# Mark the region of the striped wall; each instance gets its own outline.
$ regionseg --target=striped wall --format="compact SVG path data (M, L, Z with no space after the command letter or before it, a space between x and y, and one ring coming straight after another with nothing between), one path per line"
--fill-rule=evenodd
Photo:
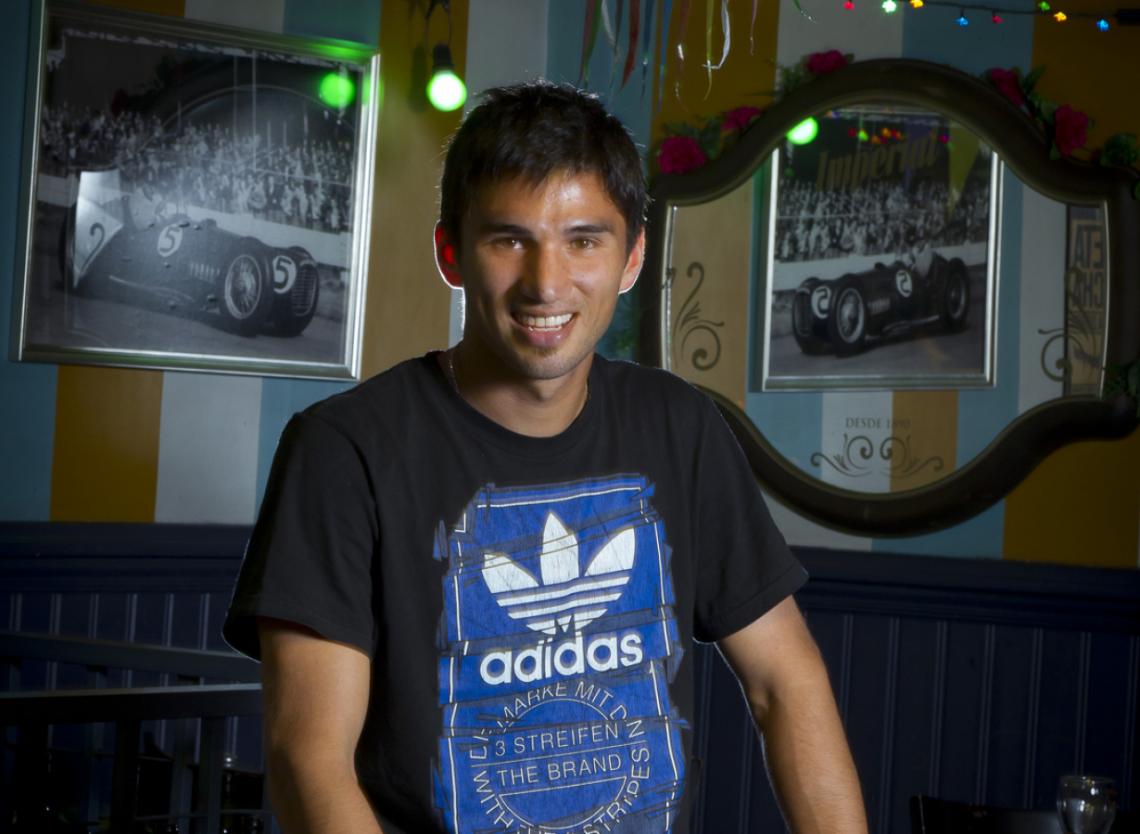
M0 520L110 521L248 524L254 518L280 431L291 414L350 385L337 382L22 363L0 360L0 478ZM426 113L410 100L411 45L426 34L442 40L447 34L447 16L438 11L426 28L421 8L417 17L399 3L390 4L382 36L379 0L268 0L254 4L219 0L107 0L106 5L291 35L333 37L380 46L384 80L392 92L385 100L379 141L373 257L366 306L363 372L367 375L442 342L447 332L446 292L430 267L430 225L434 216L439 149L457 117ZM3 35L3 83L12 114L22 112L33 0L12 2ZM0 131L0 156L8 172L2 179L0 261L14 263L22 130L21 119L11 118ZM9 267L0 272L0 334L8 343L13 273ZM465 54L466 4L458 4L452 16L453 57L462 70ZM417 238L403 224L423 230Z
M345 383L0 362L0 520L248 523L256 510L280 429L294 411L346 387ZM1088 109L1095 116L1094 142L1117 130L1140 130L1140 114L1128 106L1129 58L1140 46L1137 32L1117 29L1107 35L1016 17L997 27L982 20L964 30L953 24L951 10L930 8L885 16L869 1L848 12L830 0L803 0L811 21L785 3L761 3L750 33L751 3L732 3L734 47L710 86L701 64L705 49L705 2L693 2L688 26L680 32L679 4L656 0L651 42L660 44L663 18L669 43L682 37L688 58L683 70L670 53L662 86L656 83L659 65L656 45L643 82L640 67L623 88L604 31L583 79L627 122L648 156L665 123L692 119L742 104L764 104L775 80L775 67L820 49L838 48L860 59L898 56L946 62L972 73L994 66L1046 64L1043 93ZM425 39L424 5L364 0L272 0L251 5L224 0L119 0L114 5L275 32L341 37L380 46L386 95L379 136L373 252L365 317L364 370L367 375L458 336L448 292L434 274L429 245L442 143L457 117L430 113L409 94L415 46ZM789 539L799 545L1136 566L1140 555L1140 436L1123 441L1077 444L1053 455L1002 503L975 519L935 535L891 540L842 535L778 506L772 509ZM543 74L556 80L579 80L585 1L474 0L453 3L453 57L467 72L473 92L495 83ZM1054 393L1031 370L1039 357L1020 350L1017 326L998 332L998 390L860 395L860 411L928 424L930 451L962 463L971 459L1017 411ZM1058 261L1064 218L1051 206L1007 179L1003 215L1000 308L1018 310L1024 328L1043 326L1050 300L1020 285L1020 278ZM747 394L745 407L777 445L804 459L839 429L838 394ZM23 112L31 0L12 2L3 32L3 81L11 113ZM0 260L14 263L21 135L19 118L0 125L0 156L9 174L0 178ZM11 269L0 270L0 337L10 338ZM446 38L446 20L438 10L427 28L427 40ZM624 22L614 34L624 49Z

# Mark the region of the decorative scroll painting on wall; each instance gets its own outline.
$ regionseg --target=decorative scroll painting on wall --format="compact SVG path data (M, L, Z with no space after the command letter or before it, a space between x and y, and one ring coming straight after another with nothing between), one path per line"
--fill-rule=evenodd
M992 385L993 377L993 324L999 196L998 159L977 135L940 114L909 108L868 106L831 111L818 121L818 134L806 145L786 140L773 155L772 194L765 221L768 246L765 322L754 349L762 390L840 388L901 389Z
M715 388L740 403L744 401L747 359L749 282L738 279L750 274L753 262L750 222L754 186L750 182L714 203L686 207L685 222L674 227L668 277L671 283L670 336L672 369L689 381Z
M48 3L43 19L42 50L32 58L26 161L27 219L22 297L16 308L19 359L321 377L355 377L359 371L360 316L366 264L376 107L376 63L372 51L356 45L271 36L179 20Z

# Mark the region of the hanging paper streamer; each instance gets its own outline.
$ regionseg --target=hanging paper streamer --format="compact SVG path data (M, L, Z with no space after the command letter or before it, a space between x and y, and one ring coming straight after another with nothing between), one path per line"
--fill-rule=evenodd
M721 23L724 40L721 58L717 64L708 64L710 70L718 70L722 68L728 56L731 46L731 23L729 13L729 0L722 0L721 15ZM706 53L706 60L711 62L711 26L710 29L707 42L708 55ZM709 11L711 15L711 3L710 1Z
M611 50L615 49L616 41L616 37L609 13L607 0L601 0L600 18L601 22L604 27L607 40L611 46Z
M657 109L661 108L663 100L666 74L666 70L669 52L667 47L670 22L672 18L672 10L673 0L664 0L660 23L660 36L658 54L658 84Z
M629 42L621 84L621 89L625 86L633 70L636 59L640 29L640 15L639 0L631 0L630 4L629 27Z
M683 75L685 58L684 51L684 37L691 9L691 0L681 0L681 4L679 14L679 18L678 38L676 50L678 59L677 64L677 72L674 87L675 95L678 101L680 101L680 91L681 79Z
M647 75L651 54L650 49L655 21L655 15L654 0L646 0L646 24L642 29L642 63L641 82L642 86L641 95L645 95ZM640 0L634 0L635 4Z
M706 4L705 39L705 53L703 66L707 69L707 87L705 96L706 100L711 91L712 81L712 63L711 59L712 45L713 11L713 4L714 0L705 0Z
M753 0L750 28L750 55L754 55L754 33L758 10L759 0Z
M712 80L712 71L722 69L730 50L731 44L731 26L729 14L729 0L722 0L721 13L721 23L724 40L722 54L719 62L715 65L711 62L712 42L712 16L713 0L709 0L706 9L706 60L704 65L707 71L708 83L705 96L706 100L711 92Z
M616 76L616 69L619 60L618 55L619 51L617 33L620 28L620 17L622 12L623 0L617 0L617 16L611 20L608 0L602 0L602 21L610 47L609 76L609 96L613 95Z
M603 0L592 0L587 4L583 35L583 48L581 64L578 82L578 86L588 85L588 66L597 38L602 10Z

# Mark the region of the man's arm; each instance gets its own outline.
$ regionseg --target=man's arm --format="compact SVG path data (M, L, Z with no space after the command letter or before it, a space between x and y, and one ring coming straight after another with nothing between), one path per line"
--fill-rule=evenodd
M867 834L867 824L857 775L822 658L793 599L788 597L753 623L718 642L720 650L740 680L764 743L765 756L771 779L789 827L796 834Z
M377 820L357 780L354 757L369 701L370 661L359 649L320 638L301 626L261 617L258 626L262 658L264 726L268 786L273 809L282 828L288 834L382 834Z

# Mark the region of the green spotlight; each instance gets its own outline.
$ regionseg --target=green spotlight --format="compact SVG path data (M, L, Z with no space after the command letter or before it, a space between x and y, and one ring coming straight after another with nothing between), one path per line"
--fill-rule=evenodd
M792 144L799 145L805 145L815 140L819 131L819 126L817 120L810 116L787 132L786 137Z
M320 82L319 96L322 101L329 106L339 110L348 107L354 99L356 92L354 83L345 75L334 72L328 72Z
M463 106L467 97L466 85L455 73L449 47L442 43L433 48L433 71L427 87L427 94L430 102L436 109L446 112L453 111Z

